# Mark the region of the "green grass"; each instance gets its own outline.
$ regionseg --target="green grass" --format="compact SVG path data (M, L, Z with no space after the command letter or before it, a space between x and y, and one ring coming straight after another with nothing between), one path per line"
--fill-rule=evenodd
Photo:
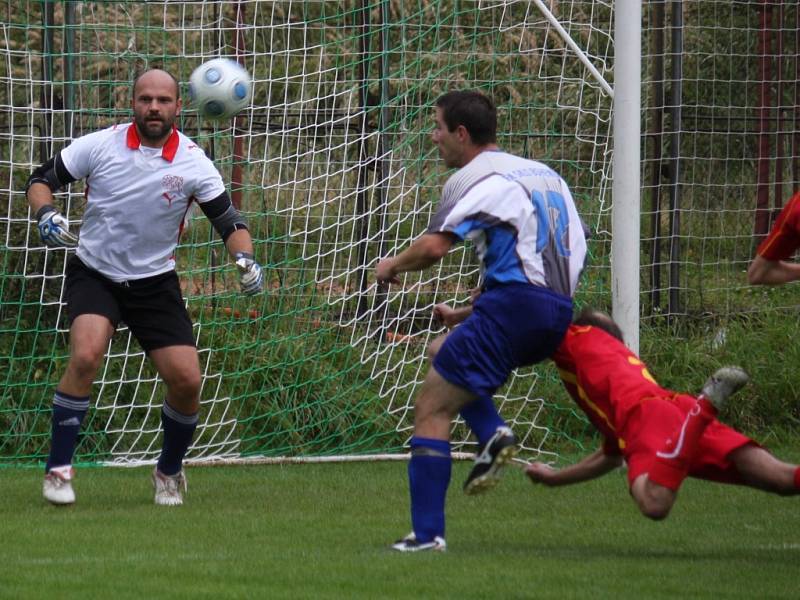
M448 550L447 554L396 555L386 545L409 530L405 463L392 463L190 468L188 474L190 487L186 505L179 508L154 507L151 500L147 469L80 469L76 485L79 503L66 509L49 506L40 497L41 472L37 469L0 469L3 500L0 510L0 597L7 598L532 598L796 598L800 543L797 499L778 497L747 489L688 480L670 519L656 524L641 517L630 500L622 472L582 485L554 490L531 486L517 471L509 472L502 486L484 497L467 498L459 490L470 464L456 462L448 503Z

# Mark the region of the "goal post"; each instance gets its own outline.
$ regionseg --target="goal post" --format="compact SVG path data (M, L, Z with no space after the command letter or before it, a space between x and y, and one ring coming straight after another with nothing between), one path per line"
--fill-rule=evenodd
M639 116L641 109L641 46L642 12L640 0L617 0L614 29L615 50L614 63L615 86L614 90L612 188L613 203L612 214L611 269L612 316L622 330L626 343L634 353L639 353L640 231L641 210L640 205L640 154L641 122Z

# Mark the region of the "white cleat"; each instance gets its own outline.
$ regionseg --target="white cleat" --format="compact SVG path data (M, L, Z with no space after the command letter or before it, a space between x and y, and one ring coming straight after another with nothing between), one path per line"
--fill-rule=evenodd
M185 476L182 470L176 474L171 476L162 474L156 467L153 472L152 479L155 492L154 500L156 505L175 506L183 504L183 493L187 491L187 484Z
M75 494L71 483L75 473L74 469L70 464L58 467L52 468L45 476L43 484L43 495L46 500L55 505L69 505L75 502Z
M424 551L445 552L447 547L445 540L440 536L435 536L430 542L418 542L416 535L412 532L405 537L392 544L391 549L401 552L419 552Z
M717 410L721 410L730 396L736 392L748 382L749 377L745 371L738 367L732 366L719 368L705 383L702 389L702 394L714 405Z

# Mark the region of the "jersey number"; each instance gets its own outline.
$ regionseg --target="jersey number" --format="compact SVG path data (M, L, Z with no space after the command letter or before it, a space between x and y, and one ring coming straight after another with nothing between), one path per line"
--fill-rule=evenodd
M562 257L570 257L570 250L564 246L564 241L568 227L568 212L564 198L559 192L547 191L545 197L541 192L534 190L531 195L531 200L536 210L538 223L537 236L537 252L542 252L547 245L549 240L553 239L558 255Z

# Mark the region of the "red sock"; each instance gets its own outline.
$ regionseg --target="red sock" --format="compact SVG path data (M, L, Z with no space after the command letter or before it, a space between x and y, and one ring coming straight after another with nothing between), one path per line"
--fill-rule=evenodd
M800 467L795 468L794 477L794 488L800 490Z
M684 421L658 453L649 474L649 480L672 490L676 492L687 475L691 460L694 455L699 440L708 424L715 418L717 412L714 406L704 397L700 395L695 406L688 412Z

